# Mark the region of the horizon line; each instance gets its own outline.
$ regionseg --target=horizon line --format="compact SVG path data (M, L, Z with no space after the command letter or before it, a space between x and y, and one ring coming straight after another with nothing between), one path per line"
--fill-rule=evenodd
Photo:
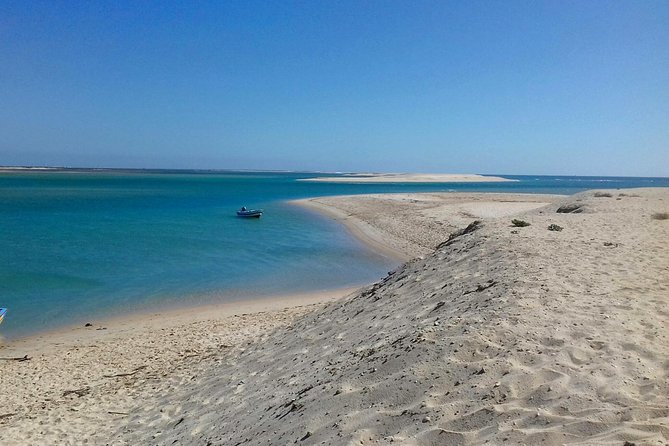
M135 172L160 173L181 172L200 173L230 173L234 172L255 173L284 173L337 175L356 174L457 174L465 175L470 174L486 176L512 177L516 176L555 177L616 178L632 178L667 179L669 176L643 176L621 175L577 175L555 174L507 174L447 172L397 172L345 171L301 170L234 168L229 169L217 168L163 168L121 167L78 167L56 166L23 166L0 166L0 173L41 171L42 172L71 171L88 172L103 171L131 173Z

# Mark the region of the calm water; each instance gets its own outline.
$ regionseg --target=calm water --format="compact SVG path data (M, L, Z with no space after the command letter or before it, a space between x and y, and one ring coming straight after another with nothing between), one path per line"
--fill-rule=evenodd
M361 284L377 279L396 263L366 249L336 223L285 203L289 199L328 195L412 191L496 191L571 194L585 189L669 186L669 178L511 177L521 181L510 183L359 185L312 183L295 181L315 174L276 173L118 172L83 173L61 172L57 173L0 173L0 306L10 308L0 332L7 339L61 326L144 309L203 304L297 291L309 291ZM261 220L236 219L234 210L242 205L264 208L266 213Z

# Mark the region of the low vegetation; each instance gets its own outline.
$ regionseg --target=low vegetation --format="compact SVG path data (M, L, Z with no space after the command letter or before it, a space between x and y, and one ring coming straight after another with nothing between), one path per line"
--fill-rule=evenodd
M661 213L656 213L652 214L651 218L657 220L665 220L669 219L669 213L665 212Z
M556 224L551 224L548 226L548 230L551 231L562 231L563 227L560 226Z
M571 204L566 204L562 206L561 206L557 209L557 213L581 213L582 211L582 205L577 204L573 203L569 203Z
M595 192L594 195L596 197L612 197L612 195L611 193L601 192Z
M530 226L530 223L526 222L527 221L517 219L513 219L511 222L514 227L523 227Z

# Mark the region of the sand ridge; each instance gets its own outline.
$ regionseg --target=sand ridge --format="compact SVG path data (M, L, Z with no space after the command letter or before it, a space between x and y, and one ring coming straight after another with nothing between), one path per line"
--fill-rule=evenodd
M347 226L352 233L378 251L387 255L404 261L431 253L439 243L446 239L453 231L466 226L476 219L492 219L516 214L541 207L564 198L562 195L534 194L433 192L435 193L411 193L377 194L324 197L296 200L291 203L323 213Z
M110 390L93 386L90 393L66 395L77 403L63 411L47 410L1 418L0 443L29 438L31 444L80 444L83 438L93 444L401 444L414 445L503 444L665 444L669 439L669 254L666 248L669 221L658 217L669 211L669 190L660 188L623 191L592 191L561 199L514 216L531 224L523 228L512 227L509 214L484 220L444 238L432 253L410 261L376 283L344 299L286 318L271 326L260 316L232 325L230 341L220 338L213 343L207 326L194 333L194 339L210 339L205 358L182 362L162 376L147 375L144 368L131 375L113 378L124 385ZM31 362L0 364L3 379L8 376L27 387ZM117 418L111 418L109 401L127 403ZM248 338L242 333L257 324L263 328ZM566 205L573 205L577 212L557 213ZM562 226L560 231L547 230L551 224Z
M271 343L253 346L234 365L191 386L189 397L205 404L181 405L179 425L174 418L147 426L145 417L138 417L122 432L134 441L146 439L138 432L160 431L164 440L221 444L387 444L391 442L420 445L457 444L621 444L626 440L641 444L662 444L667 441L669 408L667 376L668 353L666 300L669 259L662 245L669 232L666 222L651 219L652 210L666 206L667 190L637 190L637 196L596 197L590 192L565 200L581 203L584 213L558 214L557 205L521 216L532 224L525 228L511 228L508 220L489 221L442 245L429 257L412 261L358 295L301 318L287 331L274 333ZM548 231L550 223L562 226L563 231Z

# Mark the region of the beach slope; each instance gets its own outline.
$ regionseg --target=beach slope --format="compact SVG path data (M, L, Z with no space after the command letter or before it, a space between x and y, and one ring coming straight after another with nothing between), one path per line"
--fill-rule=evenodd
M377 251L404 261L432 253L438 244L448 238L450 234L478 219L485 220L514 215L526 211L539 208L562 199L564 195L495 193L476 193L433 192L429 193L403 193L336 196L311 198L293 201L292 203L324 214L344 225L357 237Z
M584 193L519 217L531 225L516 229L507 218L475 224L441 244L434 253L421 260L412 261L360 293L295 321L289 330L279 330L266 342L254 345L227 364L197 378L177 395L169 395L130 417L119 437L141 442L160 432L161 443L268 444L386 444L391 441L416 445L504 443L515 444L616 443L661 444L667 441L669 408L667 314L669 257L665 244L669 233L669 221L662 219L669 202L667 189L646 189L622 193L614 191ZM165 405L178 406L173 416L156 416ZM551 223L563 228L560 232L547 229Z

